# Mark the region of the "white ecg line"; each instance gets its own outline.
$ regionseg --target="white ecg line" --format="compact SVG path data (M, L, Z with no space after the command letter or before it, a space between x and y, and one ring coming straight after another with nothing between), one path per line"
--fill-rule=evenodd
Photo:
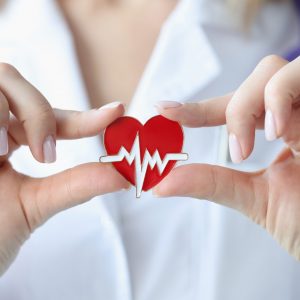
M100 162L106 163L110 162L120 162L125 158L130 166L135 160L135 167L136 189L136 198L141 196L142 189L148 166L148 164L152 170L156 164L161 175L170 161L183 161L188 159L188 155L185 153L167 153L162 161L161 157L157 149L154 153L152 157L146 148L143 160L141 163L140 147L139 136L138 133L133 144L130 153L122 146L119 151L118 155L104 156L100 157Z

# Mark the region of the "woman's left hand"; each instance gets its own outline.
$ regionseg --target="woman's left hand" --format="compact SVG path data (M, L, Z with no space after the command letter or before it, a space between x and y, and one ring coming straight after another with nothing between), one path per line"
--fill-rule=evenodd
M229 144L232 161L237 163L245 159L251 154L254 145L255 129L265 127L267 141L282 137L287 146L268 168L254 173L243 172L222 167L203 164L196 164L181 166L173 170L154 190L155 195L163 197L172 196L185 196L211 200L215 202L238 210L266 229L285 249L297 259L300 260L300 119L300 57L290 63L277 56L268 56L260 62L253 72L235 93L217 98L197 103L180 104L173 102L162 102L158 104L158 111L167 118L178 121L184 126L193 127L215 126L227 124L229 135Z

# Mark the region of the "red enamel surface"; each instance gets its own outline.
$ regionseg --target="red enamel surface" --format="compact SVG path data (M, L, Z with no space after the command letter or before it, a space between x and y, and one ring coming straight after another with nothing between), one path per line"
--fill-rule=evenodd
M140 143L141 159L142 161L146 150L147 149L152 156L157 149L161 157L162 160L167 153L181 153L183 142L183 132L181 126L176 122L167 119L162 116L156 116L148 120L143 126L137 119L130 117L122 117L118 119L106 128L104 136L104 144L108 155L116 155L122 146L129 152L130 152L135 139L139 132ZM143 190L146 191L150 189L160 182L172 169L175 165L177 161L170 161L161 175L160 175L156 165L153 170L148 166L146 175L143 186ZM131 184L135 185L135 170L134 161L131 166L128 163L125 158L120 162L113 163L118 172L124 176Z

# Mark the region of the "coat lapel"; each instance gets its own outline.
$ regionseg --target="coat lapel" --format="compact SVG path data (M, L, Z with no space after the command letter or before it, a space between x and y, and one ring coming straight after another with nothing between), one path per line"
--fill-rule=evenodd
M140 82L128 111L129 115L138 116L142 121L146 121L150 117L157 113L153 106L158 100L168 100L187 101L200 90L209 84L213 79L217 77L220 71L220 65L217 57L208 40L194 11L194 5L197 1L184 0L179 3L174 11L164 25L158 38L156 46L154 50Z
M64 20L53 0L20 0L11 1L1 16L0 21L0 61L11 63L35 86L42 92L53 107L64 109L83 110L89 109L89 103L81 75L72 38ZM61 229L65 223L72 222L90 216L90 222L94 222L98 235L94 239L98 239L105 233L110 243L105 247L113 249L106 256L98 259L105 259L112 269L111 273L119 275L111 280L110 284L116 286L116 290L110 290L114 293L119 295L123 299L131 299L131 294L126 257L117 225L113 217L99 196L95 201L89 201L83 208L77 207L53 217L51 222L46 223L43 227L46 233L56 229L51 224L61 224ZM100 155L100 138L96 137L83 140L57 141L57 163L49 165L37 163L32 157L27 148L23 147L12 155L13 165L18 171L28 173L32 176L37 177L46 176L80 164L92 161L97 162ZM93 215L98 214L98 218L93 217ZM37 238L38 244L42 239ZM66 234L62 228L61 233ZM77 216L73 211L78 211ZM61 238L59 233L57 239ZM32 22L31 18L36 20Z

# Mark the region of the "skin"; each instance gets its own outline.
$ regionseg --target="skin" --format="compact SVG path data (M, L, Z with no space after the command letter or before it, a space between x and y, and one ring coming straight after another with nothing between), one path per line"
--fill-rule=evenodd
M69 0L57 0L60 7L72 32L79 62L84 80L89 96L92 107L98 107L108 102L121 99L124 104L128 104L132 98L154 47L162 25L177 3L177 0L81 0L74 1Z
M162 196L191 196L197 198L205 198L238 210L265 228L293 255L299 260L300 255L299 220L299 200L300 190L298 182L300 169L299 160L299 122L298 97L300 92L295 81L299 72L299 60L290 64L277 57L267 57L235 93L199 103L187 104L174 108L164 109L160 107L159 112L169 118L191 127L216 126L226 123L230 132L236 135L241 146L243 159L250 155L254 142L254 129L263 127L264 113L266 108L271 109L275 117L277 134L285 140L287 147L270 167L255 173L245 173L215 166L197 164L184 166L175 169L155 190L156 194ZM24 241L30 237L31 233L58 212L89 200L94 196L128 188L128 184L111 166L92 163L77 166L46 178L36 179L16 172L9 162L9 155L21 145L28 145L33 156L40 162L44 161L42 146L46 136L52 135L54 139L73 139L96 135L110 123L124 113L124 106L120 104L113 108L83 112L65 111L52 108L42 94L23 78L13 66L0 63L0 126L8 128L9 153L0 158L0 274L4 273L15 257ZM74 36L79 61L81 66L92 107L98 107L106 103L108 99L116 99L125 94L125 102L129 102L154 45L159 29L152 17L142 25L132 16L142 7L146 10L150 9L146 2L130 1L127 7L124 1L77 1L70 6L70 1L59 1ZM119 51L130 36L131 29L138 25L143 29L133 35L140 34L140 39L148 36L152 38L132 48L132 40L126 44L125 51ZM163 3L164 15L154 14L161 23L174 6L174 2L152 1L153 6ZM110 14L118 11L124 20L124 31L119 30L119 17L111 21ZM105 32L111 37L114 47L105 48ZM99 18L107 12L106 19L111 22L108 27L100 23L106 18ZM85 16L85 22L77 17L80 10ZM188 175L191 171L194 175L192 181ZM137 59L131 64L121 64L132 60ZM148 34L141 36L144 29ZM119 79L115 74L123 74ZM95 34L100 31L100 37ZM117 51L112 54L111 49Z
M8 138L9 150L7 154L0 157L0 275L4 273L13 261L23 244L35 230L56 213L89 200L95 196L129 188L129 184L111 165L96 163L83 164L46 178L35 178L16 172L9 161L10 154L22 145L27 145L35 159L41 163L45 161L43 146L45 139L50 136L54 139L76 139L97 135L112 122L124 114L124 106L120 103L114 107L103 107L113 99L124 99L124 103L129 103L153 48L162 23L175 6L176 0L133 1L80 0L76 1L61 0L57 1L63 12L73 35L80 65L87 90L90 97L90 105L95 108L102 107L84 112L60 110L53 108L40 92L27 81L22 76L13 66L0 62L0 127L8 128Z
M23 78L13 66L1 63L0 68L0 125L9 128L8 134L9 152L0 158L0 275L6 270L17 254L21 246L34 230L57 212L81 203L90 199L94 196L128 188L128 183L109 165L102 165L98 163L89 163L74 167L52 176L38 179L16 172L9 162L9 157L13 151L17 150L20 145L29 145L32 154L38 161L43 162L42 144L45 136L52 135L58 139L76 139L96 135L109 124L124 113L124 108L121 103L114 108L106 108L84 112L70 111L53 109L39 91ZM9 113L13 113L14 117L9 118Z
M252 173L248 173L217 166L202 164L194 164L177 167L154 190L155 195L163 197L178 196L187 196L202 199L206 199L237 210L264 228L292 255L300 261L300 188L299 184L300 172L300 86L297 78L300 70L300 58L290 63L277 56L269 56L262 60L253 72L234 93L216 98L196 103L189 103L172 108L164 108L158 104L158 111L166 117L175 120L188 127L197 127L216 126L226 124L229 134L235 134L241 147L243 160L247 159L253 150L255 129L264 127L265 111L270 110L274 116L276 131L276 138L282 138L286 145L275 161L265 169ZM193 177L187 176L193 173Z

